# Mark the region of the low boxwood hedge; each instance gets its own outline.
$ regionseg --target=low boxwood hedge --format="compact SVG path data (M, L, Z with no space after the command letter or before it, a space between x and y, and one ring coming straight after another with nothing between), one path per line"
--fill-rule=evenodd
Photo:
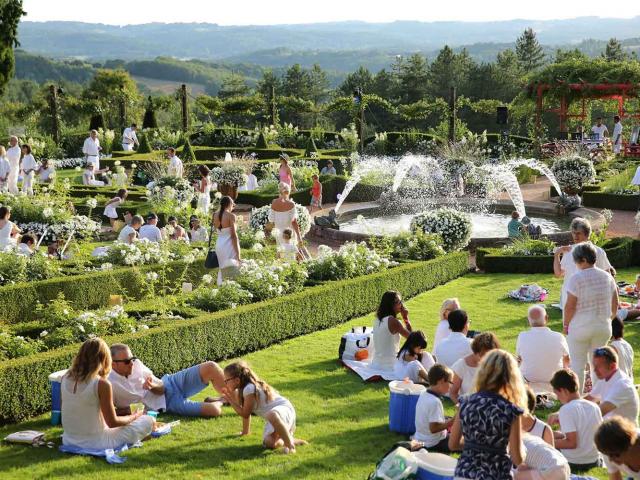
M476 252L476 266L481 270L491 273L553 273L553 256L508 256L500 254L501 249L493 248L478 248ZM608 240L603 247L611 264L617 268L623 268L635 265L640 265L640 241L625 237L621 237Z
M74 307L81 309L92 309L107 306L110 294L121 294L130 299L139 299L147 292L145 274L159 269L159 265L148 265L140 267L133 267L115 268L110 270L91 272L86 274L11 285L0 287L0 305L3 305L1 322L12 323L32 320L36 318L35 305L39 302L44 304L56 298L59 293L63 293L66 299L71 302ZM180 277L187 270L185 274L185 281L199 279L205 272L203 260L198 260L192 264L188 265L183 262L174 262L166 266L169 279L173 280Z
M597 191L583 191L583 205L586 207L605 208L618 210L637 211L640 205L640 195L636 195L616 194Z
M133 335L125 335L107 338L107 343L124 342L130 345L134 353L158 375L179 370L207 360L219 360L263 348L279 341L336 325L349 319L375 310L383 293L388 290L397 290L405 297L411 297L462 275L468 271L468 255L462 251L425 262L414 262L372 275L307 288L301 292L267 301L201 316ZM20 421L50 409L50 388L48 377L49 373L69 367L79 345L73 345L53 351L7 361L0 364L0 423ZM339 343L336 337L336 352Z

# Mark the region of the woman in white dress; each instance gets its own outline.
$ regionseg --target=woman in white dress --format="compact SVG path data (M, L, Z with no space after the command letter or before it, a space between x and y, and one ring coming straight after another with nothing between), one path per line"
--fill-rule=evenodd
M6 151L5 147L0 145L0 192L6 192L8 188L8 180L11 169L10 163L6 157Z
M280 181L279 188L280 196L273 200L269 214L269 222L274 224L275 229L274 236L279 248L285 243L282 237L282 233L287 229L292 229L296 235L296 241L298 245L302 245L302 239L296 217L296 205L294 201L290 199L291 185Z
M232 198L228 196L223 196L220 201L220 210L214 213L213 222L218 234L215 249L219 264L217 283L220 285L225 278L233 278L240 264L241 258L239 241L236 229L236 217L232 212L235 204Z
M461 309L460 301L456 298L450 298L443 301L440 311L440 322L439 322L435 333L433 351L435 351L436 346L444 339L448 336L451 331L449 327L448 316L450 312Z
M41 165L37 171L41 182L46 184L54 182L55 176L55 168L53 162L48 159L43 159Z
M201 165L198 169L201 175L201 179L198 183L198 190L199 194L198 201L198 209L204 212L204 214L208 214L209 209L211 200L210 197L211 185L211 181L209 177L210 172L209 168L205 165Z
M64 432L62 438L63 444L83 448L100 450L115 449L136 443L149 435L153 430L155 423L153 417L139 412L124 416L118 416L114 408L112 387L107 378L112 366L112 361L108 345L99 337L84 342L75 358L71 367L62 379L61 392L62 401L61 407Z
M118 217L117 207L121 206L127 197L128 193L126 189L123 188L118 191L116 196L109 201L106 205L103 214L109 219L112 232L115 231L115 223Z
M477 335L473 340L471 344L472 353L460 359L453 364L451 368L454 373L454 378L451 386L449 395L452 401L457 404L460 396L472 393L475 384L474 380L480 363L484 356L492 350L501 348L497 338L492 332L484 332Z
M392 291L388 291L383 294L374 322L373 331L374 355L373 353L372 364L375 368L386 371L393 372L399 347L400 336L407 338L411 332L411 325L408 318L408 311L404 306L398 292ZM400 313L404 322L400 322L397 317Z
M33 181L35 174L39 167L39 165L32 154L32 150L29 144L23 144L21 148L23 156L21 164L21 169L23 173L23 179L22 192L28 195L33 195Z
M10 221L11 212L8 206L2 206L0 209L0 250L4 250L8 247L15 247L17 243L15 236L16 234L20 233L20 231L15 224Z

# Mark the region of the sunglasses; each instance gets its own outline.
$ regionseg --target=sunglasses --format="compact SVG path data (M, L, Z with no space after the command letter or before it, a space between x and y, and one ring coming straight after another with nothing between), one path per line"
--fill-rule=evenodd
M594 350L594 356L603 357L605 357L611 361L617 360L614 357L614 356L610 350L607 348L601 347Z
M133 357L126 359L117 360L113 360L114 363L123 363L126 365L128 365L137 360L137 357L133 356Z

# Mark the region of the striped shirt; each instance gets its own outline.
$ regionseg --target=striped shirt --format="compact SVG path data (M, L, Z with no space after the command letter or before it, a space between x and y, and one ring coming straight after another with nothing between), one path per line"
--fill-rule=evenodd
M526 433L521 437L526 451L525 462L528 466L536 469L542 472L568 464L567 460L561 452L537 436Z

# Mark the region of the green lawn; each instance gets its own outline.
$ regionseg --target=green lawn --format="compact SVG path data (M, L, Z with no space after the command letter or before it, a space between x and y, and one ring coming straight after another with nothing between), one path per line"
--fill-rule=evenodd
M110 466L103 460L65 455L53 449L0 445L0 478L22 479L41 478L124 478L131 479L172 478L287 479L299 478L336 479L361 479L366 477L382 454L401 437L388 431L388 390L385 383L367 384L338 365L336 358L340 335L351 325L371 325L374 316L368 315L338 327L287 341L245 357L262 377L292 401L298 413L298 436L310 441L310 445L300 448L295 457L264 451L260 446L263 421L259 418L253 418L252 434L244 439L236 436L241 427L241 419L227 409L221 418L210 420L185 420L167 437L147 442L144 447L127 452L128 461L124 465ZM558 301L560 282L548 275L471 274L409 300L408 305L414 327L425 330L429 338L433 337L442 298L458 296L471 317L473 329L496 332L505 349L513 351L518 333L526 327L526 305L505 299L505 293L526 281L537 283L551 290L548 304ZM50 428L47 415L29 422L0 428L1 437L12 431L28 429L44 430L58 443L61 428ZM626 336L636 350L640 350L640 337L637 324L627 328ZM556 310L550 309L553 328L558 329L560 317ZM634 277L635 271L623 270L618 276L629 281ZM589 473L605 480L606 473L600 468ZM636 363L636 375L640 376L640 368ZM208 389L200 397L213 393ZM448 404L448 415L454 412Z

